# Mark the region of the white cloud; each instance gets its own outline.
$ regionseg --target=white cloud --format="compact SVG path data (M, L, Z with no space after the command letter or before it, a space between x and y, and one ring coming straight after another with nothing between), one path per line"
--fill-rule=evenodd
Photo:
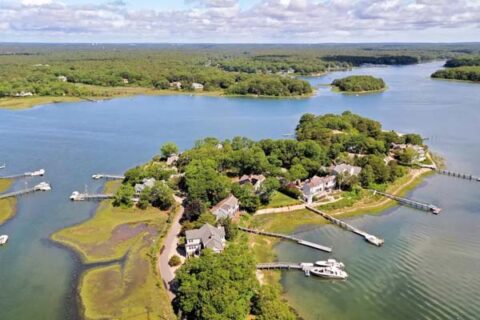
M90 39L94 41L218 41L240 42L251 41L314 42L329 41L397 41L480 40L480 0L456 0L454 5L448 0L381 0L377 1L363 0L262 0L248 9L241 9L238 0L184 0L193 6L188 9L171 11L135 9L132 1L112 0L101 3L92 1L82 5L73 5L57 0L22 0L18 2L0 2L0 37L11 41L26 39L52 40L71 39ZM456 31L461 37L452 36Z

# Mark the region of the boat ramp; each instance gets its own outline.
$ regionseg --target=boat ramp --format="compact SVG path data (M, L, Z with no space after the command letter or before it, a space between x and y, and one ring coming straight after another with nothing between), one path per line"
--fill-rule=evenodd
M0 195L0 199L3 199L11 197L15 197L39 191L43 191L42 192L51 190L51 186L48 182L43 182L38 184L33 187L7 193L2 194Z
M350 231L361 236L368 242L374 245L379 246L383 245L384 244L384 240L368 233L346 223L313 207L307 205L306 208L311 211L322 216L324 218L334 224L345 229L345 230Z
M261 235L279 238L292 241L302 245L326 252L331 252L333 248L327 247L322 245L307 241L291 236L282 234L263 231L251 229L243 227L239 227L240 230L251 233Z

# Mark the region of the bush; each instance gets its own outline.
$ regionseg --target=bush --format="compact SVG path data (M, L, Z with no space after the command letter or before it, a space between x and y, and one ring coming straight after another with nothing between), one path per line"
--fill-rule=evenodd
M178 266L182 263L181 258L177 255L175 255L171 257L168 263L170 265L168 266L174 267Z

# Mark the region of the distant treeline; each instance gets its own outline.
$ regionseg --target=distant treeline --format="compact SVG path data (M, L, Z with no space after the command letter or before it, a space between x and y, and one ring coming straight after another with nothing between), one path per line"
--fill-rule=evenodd
M329 56L323 57L324 60L329 61L345 62L350 64L354 66L359 66L364 64L387 65L406 65L419 63L421 61L418 56L396 55L369 56L342 55L338 55L334 56Z
M337 79L332 82L332 85L336 87L341 91L348 92L361 92L376 91L381 90L385 88L385 82L380 78L376 78L372 76L364 75L355 75L340 79Z
M448 68L458 67L467 66L480 66L480 56L473 56L469 57L466 57L454 58L447 60L444 66Z

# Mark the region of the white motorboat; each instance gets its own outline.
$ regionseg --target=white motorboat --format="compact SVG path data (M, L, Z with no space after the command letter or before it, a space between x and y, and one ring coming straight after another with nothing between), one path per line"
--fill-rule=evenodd
M344 263L338 261L334 259L327 259L329 260L316 261L315 264L316 266L321 267L331 267L340 269L344 269L345 267Z
M343 280L348 278L348 274L344 271L340 269L336 268L328 267L315 267L309 270L310 274L312 274L319 277L331 279L339 279Z
M34 190L43 191L50 191L51 189L51 187L49 183L45 182L42 182L40 183L34 187L36 189Z
M0 245L5 245L8 241L8 237L9 239L8 235L1 235L0 238Z
M39 176L44 176L45 172L44 168L39 170L31 172L27 172L26 171L25 176L32 176L30 177Z
M3 165L0 165L0 169L5 169L6 168L6 164L4 162Z

